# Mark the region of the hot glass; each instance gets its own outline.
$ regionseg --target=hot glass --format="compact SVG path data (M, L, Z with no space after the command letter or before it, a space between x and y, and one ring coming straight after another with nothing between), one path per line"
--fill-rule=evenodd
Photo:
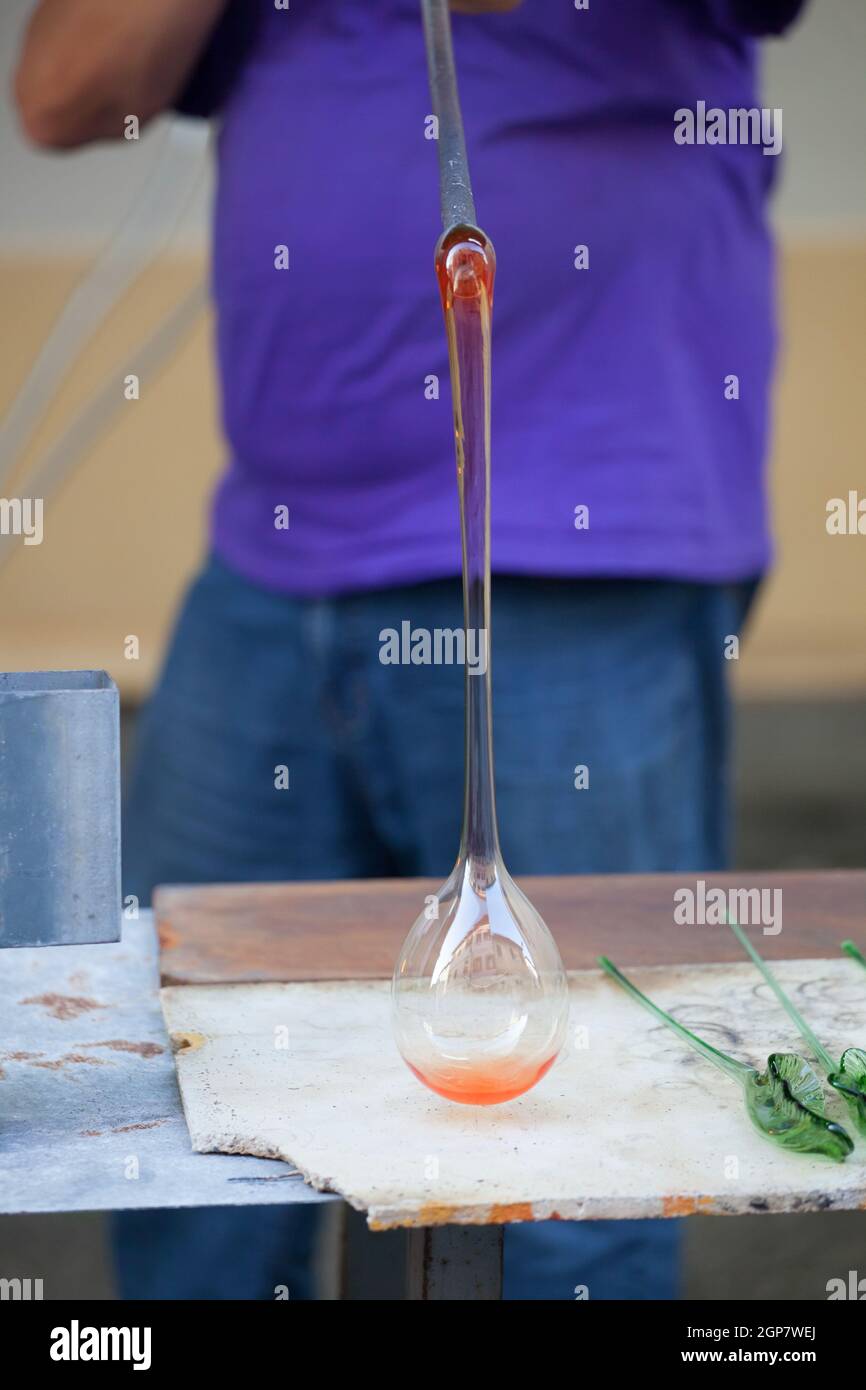
M453 402L463 562L465 651L477 658L465 665L465 785L462 835L456 867L433 901L428 903L408 935L395 968L392 991L394 1032L401 1054L416 1077L441 1096L478 1106L506 1101L526 1092L550 1069L562 1047L567 1026L568 986L556 944L540 916L507 872L501 856L495 810L490 671L490 567L489 556L491 320L495 258L492 242L476 228L457 227L444 234L437 247L436 266L447 330Z

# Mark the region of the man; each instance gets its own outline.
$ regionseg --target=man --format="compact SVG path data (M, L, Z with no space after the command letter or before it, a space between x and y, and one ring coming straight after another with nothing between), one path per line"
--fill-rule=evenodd
M285 9L265 0L156 0L134 8L103 0L42 0L26 41L16 85L23 124L37 143L60 148L121 135L127 113L144 120L169 106L221 117L214 233L214 295L229 468L214 498L213 556L185 601L161 682L144 717L126 827L125 890L146 899L157 882L448 874L457 848L462 766L460 673L452 668L383 665L379 637L388 628L452 628L460 623L459 544L445 344L430 260L438 229L436 173L420 22L416 0L314 0ZM509 12L459 16L454 36L479 216L497 249L493 421L493 678L499 810L505 859L514 873L705 871L726 862L728 713L724 650L769 559L763 473L773 349L772 256L764 209L776 162L759 143L683 143L676 112L756 107L754 36L783 29L800 0L630 0L588 7L531 1L454 7ZM138 1296L269 1297L278 1282L304 1297L312 1228L310 1212L274 1209L127 1218L121 1249L125 1292ZM505 1245L508 1296L569 1298L580 1284L594 1297L673 1297L676 1289L676 1227L672 1222L510 1228ZM288 768L290 790L275 787L275 768Z

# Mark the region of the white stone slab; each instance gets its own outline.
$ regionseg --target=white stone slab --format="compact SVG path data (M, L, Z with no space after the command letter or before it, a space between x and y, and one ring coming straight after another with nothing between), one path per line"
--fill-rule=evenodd
M176 1055L183 1103L195 1151L279 1157L297 1166L316 1188L338 1192L367 1215L371 1228L522 1220L620 1218L866 1207L866 1141L844 1162L783 1152L751 1128L738 1087L649 1016L599 971L572 974L570 1041L567 1054L532 1092L506 1105L482 1108L450 1104L420 1086L397 1055L389 1027L389 987L385 982L187 986L161 991L167 1026L180 1048ZM761 1068L771 1050L804 1050L786 1017L750 964L641 969L632 973L640 988L715 1045ZM843 960L780 962L776 971L834 1056L850 1044L866 1045L866 976ZM843 1104L834 1096L828 1111L856 1137Z

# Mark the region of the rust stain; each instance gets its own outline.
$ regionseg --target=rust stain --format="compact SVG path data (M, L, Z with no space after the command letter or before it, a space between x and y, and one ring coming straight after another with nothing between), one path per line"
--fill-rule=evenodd
M97 1048L105 1048L120 1052L136 1054L144 1058L151 1058L162 1054L165 1050L163 1046L152 1042L135 1042L115 1039L82 1044L78 1045L84 1049Z
M421 1206L413 1224L424 1227L437 1225L450 1224L453 1220L456 1208L444 1204L428 1203Z
M170 1034L170 1040L173 1054L196 1050L204 1045L207 1040L204 1034L194 1031L181 1031Z
M43 1056L43 1052L30 1052L18 1050L4 1053L2 1056L2 1061L29 1061Z
M160 947L163 950L171 950L176 948L180 943L180 937L178 933L165 919L158 921L157 928L157 934Z
M490 1208L489 1224L505 1224L514 1222L533 1221L533 1211L531 1202L518 1202L510 1204L495 1204Z
M147 1122L139 1122L113 1128L111 1132L119 1134L142 1130L146 1130L161 1126L166 1122L165 1118Z
M86 1130L79 1132L82 1137L100 1137L103 1132L95 1130Z
M439 1203L425 1203L410 1218L398 1224L414 1227L427 1227L452 1224L460 1212L461 1208ZM533 1210L531 1202L519 1202L508 1204L492 1204L484 1224L503 1224L533 1220ZM368 1228L373 1231L392 1229L394 1223L368 1218ZM562 1219L557 1215L554 1219Z
M713 1204L712 1198L708 1196L671 1196L663 1199L662 1216L666 1218L683 1217L712 1210Z
M32 1066L50 1070L61 1071L69 1064L78 1065L105 1066L109 1064L103 1059L96 1058L79 1053L70 1053L53 1060L33 1061Z
M45 1008L54 1018L64 1021L74 1019L84 1013L106 1007L105 1005L84 996L63 995L55 993L48 993L30 997L20 1001L21 1005L35 1005Z

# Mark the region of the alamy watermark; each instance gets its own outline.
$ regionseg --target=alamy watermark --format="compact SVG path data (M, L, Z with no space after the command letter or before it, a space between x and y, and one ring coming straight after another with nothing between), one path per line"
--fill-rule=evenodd
M152 1329L146 1326L83 1326L74 1318L69 1326L59 1325L52 1329L49 1356L53 1361L119 1361L130 1362L134 1371L151 1369L151 1355Z
M782 929L782 888L709 888L703 879L697 881L694 888L684 887L674 890L674 921L679 925L724 925L732 921L742 926L760 926L764 935L771 936L779 934Z
M472 676L486 673L488 662L488 634L486 629L436 629L414 628L408 620L403 620L399 630L392 628L382 629L379 634L380 647L379 660L384 665L465 665Z
M674 141L681 145L719 145L750 144L763 146L763 155L778 155L782 148L783 113L781 108L728 108L708 107L705 101L699 100L694 108L678 108L674 114Z
M866 1301L866 1277L861 1278L857 1270L848 1270L847 1278L837 1277L829 1279L826 1284L826 1289L828 1301L848 1300L857 1301Z
M828 535L866 535L866 497L861 498L855 489L848 492L847 498L830 498L826 504L826 518L825 527Z
M42 498L0 498L0 536L23 536L25 545L41 545L43 538L43 512L44 504Z
M40 1301L44 1298L43 1287L43 1279L39 1278L1 1277L0 1282L0 1301Z

